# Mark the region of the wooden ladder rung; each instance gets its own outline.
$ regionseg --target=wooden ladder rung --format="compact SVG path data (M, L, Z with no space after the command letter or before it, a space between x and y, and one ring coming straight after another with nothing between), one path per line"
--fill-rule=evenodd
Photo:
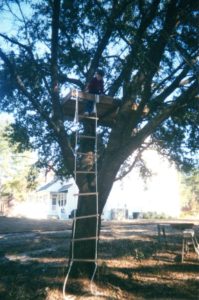
M87 139L95 139L97 137L93 136L81 135L79 135L79 139L80 138L84 139L82 138Z
M76 152L77 155L88 156L90 155L88 152ZM96 153L94 152L92 152L92 155L95 156L96 156Z
M95 171L83 171L79 170L74 172L77 174L95 174Z
M84 241L91 240L98 240L98 237L97 236L93 236L93 237L77 238L72 239L72 242Z
M98 217L101 215L97 214L92 214L94 215L81 216L75 217L72 219L79 220L77 219L82 219L91 218Z
M87 192L89 193L78 193L73 195L76 196L87 196L98 195L98 192L89 192L91 193Z
M80 259L75 258L77 259L70 259L74 262L97 262L97 259L85 259L81 258L83 259L79 258Z
M99 118L98 117L87 115L89 116L83 115L79 115L78 117L82 119L85 119L83 118L88 119L98 120Z

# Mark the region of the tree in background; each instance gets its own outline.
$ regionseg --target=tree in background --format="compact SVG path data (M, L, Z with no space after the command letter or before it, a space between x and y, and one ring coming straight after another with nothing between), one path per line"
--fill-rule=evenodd
M117 115L112 125L100 128L99 141L98 174L99 210L101 215L116 177L127 173L135 166L139 166L142 171L144 167L141 158L142 152L150 146L171 160L181 169L190 170L191 166L199 164L197 158L199 130L199 102L197 97L198 79L198 53L197 30L198 6L195 0L159 0L147 1L137 0L77 1L60 0L32 2L29 6L25 1L13 1L6 1L1 14L6 18L10 13L14 26L14 31L1 30L0 36L1 40L0 54L1 62L0 76L1 110L13 113L15 119L12 138L20 143L22 148L28 147L38 151L41 166L50 167L63 176L73 175L74 157L71 129L72 124L64 119L61 99L66 88L73 87L83 89L89 81L98 67L103 67L105 74L105 84L106 94L118 99L120 105ZM84 197L84 201L79 196L77 215L94 214L95 206L91 199ZM92 237L95 220L91 218L86 220L80 219L77 225L78 237L83 233ZM78 243L78 250L84 258L92 258L94 254L94 241L87 241L87 248L83 243ZM83 174L77 182L80 192L91 192L93 178Z
M187 216L194 214L192 215L198 215L199 213L199 171L197 170L195 170L188 174L185 174L182 178L181 192L182 206L182 212Z
M27 192L35 188L36 184L36 176L32 176L36 171L35 166L34 168L35 156L29 151L19 152L16 145L10 144L8 139L7 134L9 130L9 122L5 120L5 123L0 122L0 181L1 183L0 198L7 195L11 195L13 199L20 202L26 199Z

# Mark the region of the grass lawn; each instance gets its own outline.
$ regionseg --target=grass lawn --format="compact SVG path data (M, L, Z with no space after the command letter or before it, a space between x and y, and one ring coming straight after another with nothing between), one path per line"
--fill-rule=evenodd
M191 248L189 253L185 257L185 261L181 264L180 259L182 243L182 231L176 226L168 226L166 234L167 240L159 243L157 236L157 224L153 222L140 222L131 221L127 222L103 222L99 250L99 263L93 286L96 295L90 294L90 283L85 279L69 280L69 288L75 297L67 299L107 299L111 300L118 299L173 299L184 300L191 299L195 300L199 299L199 261L197 256ZM36 221L25 219L10 218L0 217L0 300L61 300L63 283L66 275L71 231L71 221L62 221L52 220ZM199 238L199 225L195 225L194 230Z

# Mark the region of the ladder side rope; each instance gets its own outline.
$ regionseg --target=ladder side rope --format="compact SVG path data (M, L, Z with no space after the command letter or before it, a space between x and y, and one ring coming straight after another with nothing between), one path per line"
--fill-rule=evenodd
M95 258L91 260L86 260L89 261L94 261L95 265L91 279L90 284L91 293L94 294L93 289L93 283L97 268L97 258L99 227L99 215L98 194L98 176L97 155L98 151L97 146L97 107L96 103L100 102L99 101L99 95L95 95L94 111L95 113L95 142L94 151L95 181L95 185L96 205L96 212L95 216L96 216L95 249ZM75 115L74 119L76 135L75 138L75 149L74 153L75 157L74 164L74 177L76 183L78 171L77 170L77 165L78 147L79 133L78 135L79 129L79 94L77 89L75 92ZM63 288L63 296L64 300L67 300L68 298L66 295L66 286L72 266L74 261L78 261L79 260L74 258L74 246L75 236L76 226L76 222L78 219L78 217L76 217L76 209L74 213L73 224L73 230L71 248L71 259L69 263L68 271L64 281ZM85 216L81 216L80 218L89 218L93 216L94 215L89 215ZM73 195L77 197L77 194Z
M99 102L99 95L94 96L96 97L94 105L94 110L96 115L95 124L95 147L94 151L95 167L95 178L96 196L96 216L97 214L96 221L96 230L95 249L95 266L92 277L91 278L91 293L94 294L93 285L94 277L96 273L97 267L97 262L98 244L99 226L99 216L98 197L98 173L97 156L98 152L97 143L97 119L98 121L97 112L97 102Z
M76 133L75 138L75 149L74 153L75 157L74 162L74 171L75 183L77 178L77 172L76 174L77 168L77 150L78 152L77 145L77 138L78 140L77 132L79 124L78 111L79 110L78 106L78 99L79 97L78 90L75 90L75 114L74 121ZM64 281L63 288L63 296L64 300L67 300L68 298L66 295L66 287L72 267L74 260L74 243L73 241L75 236L76 222L73 221L72 237L71 250L71 258L69 264L68 271ZM76 220L76 209L74 212L74 217Z
M77 180L77 160L78 142L78 133L77 135L79 124L78 112L79 110L79 102L78 104L79 99L79 95L78 90L74 91L76 92L75 111L75 123L76 127L75 144L75 154L74 167L74 171L75 183ZM73 241L75 237L76 225L76 221L74 221L73 224L73 230L72 241ZM72 242L71 259L71 260L73 264L74 254L74 242ZM76 209L74 212L74 216L76 219Z

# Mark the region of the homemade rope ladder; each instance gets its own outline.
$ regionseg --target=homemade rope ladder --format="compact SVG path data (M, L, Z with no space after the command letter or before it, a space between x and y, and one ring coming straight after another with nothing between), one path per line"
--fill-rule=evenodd
M94 278L97 268L97 253L98 241L99 223L98 200L98 187L97 156L97 120L98 122L97 113L97 108L96 103L99 102L99 96L95 94L94 111L94 116L89 116L79 113L79 101L83 101L79 97L78 89L75 94L75 115L74 119L75 133L75 145L74 154L75 158L74 165L74 174L75 182L77 182L77 179L80 174L87 173L94 174L95 180L95 191L91 193L81 193L73 195L75 196L95 196L96 204L96 210L95 214L82 216L76 216L76 210L73 219L73 229L71 241L71 257L66 277L64 281L63 290L63 296L65 300L70 298L66 296L66 287L72 267L74 262L89 262L87 263L94 262L94 268L92 276L90 282L90 287L92 295L93 293L93 282ZM79 170L79 166L78 162L80 158L85 157L89 154L80 152L79 147L80 143L80 139L94 139L94 170L89 170L87 171L83 170ZM76 224L77 220L89 218L93 218L96 217L95 237L75 238L76 230ZM86 259L75 257L74 251L75 247L75 242L82 241L91 240L91 239L95 240L95 252L94 259ZM79 120L87 119L94 122L95 130L95 136L85 135L80 134L80 125Z

